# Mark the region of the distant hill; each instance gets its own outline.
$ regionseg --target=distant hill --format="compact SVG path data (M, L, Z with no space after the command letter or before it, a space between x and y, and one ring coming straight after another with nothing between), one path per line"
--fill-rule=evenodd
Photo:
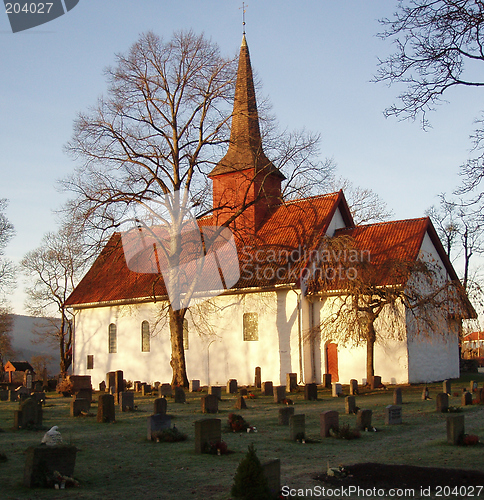
M48 324L48 320L34 317L19 315L14 315L14 322L11 334L12 338L12 346L16 353L16 359L12 361L30 361L33 355L49 355L53 357L53 361L48 364L48 373L54 375L59 372L59 365L60 359L58 349L46 342L38 343L39 337L34 334L34 330L38 329L38 325L42 326Z

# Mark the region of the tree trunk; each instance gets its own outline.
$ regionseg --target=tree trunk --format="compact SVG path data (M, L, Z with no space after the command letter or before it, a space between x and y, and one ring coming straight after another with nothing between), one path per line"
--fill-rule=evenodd
M367 340L367 384L371 384L374 374L374 347L376 339L376 336L374 328L373 322L368 323Z
M171 340L171 345L172 351L170 364L172 368L173 372L172 382L171 383L172 387L179 386L188 388L189 385L186 370L186 366L183 342L183 325L186 309L175 310L174 311L170 305L169 312L169 320Z

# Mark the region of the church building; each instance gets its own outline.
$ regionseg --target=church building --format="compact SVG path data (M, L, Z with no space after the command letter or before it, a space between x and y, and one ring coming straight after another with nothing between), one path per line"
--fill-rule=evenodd
M223 385L230 379L236 379L240 385L253 384L255 368L260 366L262 379L284 386L287 373L297 373L298 383L321 383L324 373L330 373L333 380L347 385L352 378L366 383L366 345L349 341L343 344L325 334L323 327L341 291L309 293L304 273L325 250L324 242L340 236L350 238L364 257L380 262L397 257L408 261L429 260L440 266L442 280L457 283L458 278L428 217L356 226L342 191L294 200L283 200L280 189L285 177L264 154L248 47L244 36L240 51L229 149L209 175L213 185L213 214L198 221L199 226L220 226L236 215L241 206L248 207L229 224L236 240L240 275L237 283L215 297L189 308L184 320L184 345L188 379L199 379L202 385ZM166 313L168 301L167 289L159 274L135 272L128 267L123 250L121 233L115 233L67 301L74 312L73 374L91 376L93 384L101 383L108 371L123 370L126 379L166 383L172 380L170 330ZM414 383L435 381L459 376L459 335L462 319L473 314L449 308L435 310L435 332L421 336L411 313L404 310L400 320L401 335L395 336L384 321L376 322L378 337L374 352L375 374L381 376L383 383Z

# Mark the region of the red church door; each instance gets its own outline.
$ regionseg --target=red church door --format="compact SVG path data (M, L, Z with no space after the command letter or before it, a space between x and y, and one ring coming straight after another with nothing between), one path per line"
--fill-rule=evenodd
M339 382L338 367L338 359L337 344L333 343L326 343L326 373L331 374L331 382Z

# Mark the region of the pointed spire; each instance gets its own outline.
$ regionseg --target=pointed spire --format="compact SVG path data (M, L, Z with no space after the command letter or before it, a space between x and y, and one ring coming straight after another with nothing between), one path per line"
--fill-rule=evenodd
M241 42L234 102L229 149L226 155L212 171L210 176L228 172L245 170L251 168L257 172L272 173L284 178L278 170L266 157L262 148L262 140L260 132L255 90L248 46L244 33Z

